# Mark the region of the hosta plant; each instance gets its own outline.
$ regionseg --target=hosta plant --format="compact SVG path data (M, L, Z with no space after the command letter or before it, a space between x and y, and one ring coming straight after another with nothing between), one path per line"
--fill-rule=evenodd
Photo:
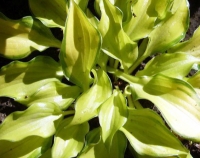
M10 114L0 126L0 158L14 157L67 158L73 157L84 158L123 158L127 147L135 157L143 158L156 157L171 157L188 158L192 157L188 149L181 142L182 138L194 142L200 142L200 65L200 27L189 40L183 42L189 23L189 5L187 0L99 0L92 1L88 0L29 0L29 4L32 15L16 20L9 19L4 15L0 14L0 53L2 57L13 59L11 63L2 67L0 71L0 96L13 98L17 102L27 107L25 111L17 111ZM50 47L59 48L59 62L48 56L43 56L42 52ZM36 50L40 51L42 56L37 56L26 63L19 60L26 57ZM62 40L58 40L51 32L51 28L59 28L64 34ZM154 111L149 104L156 106L158 110ZM193 68L196 73L192 75L188 75Z

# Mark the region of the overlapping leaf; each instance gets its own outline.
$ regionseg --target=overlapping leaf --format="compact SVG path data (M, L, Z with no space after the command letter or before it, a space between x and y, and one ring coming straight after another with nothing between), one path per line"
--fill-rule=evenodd
M200 60L188 54L180 53L174 53L172 54L162 54L157 56L150 61L145 65L145 69L141 71L137 71L139 72L135 75L138 76L152 76L159 73L170 77L181 78L185 77L190 71L192 67L195 63L199 63Z
M42 51L49 47L55 47L60 48L61 44L61 42L54 37L49 29L44 26L40 21L31 17L25 17L19 20L12 20L5 17L4 15L0 14L0 55L8 58L15 59L20 59L25 57L29 55L32 51L37 50Z
M51 138L43 138L36 136L32 136L25 138L22 140L15 142L10 141L0 140L0 157L3 158L10 158L8 157L16 158L18 157L22 158L33 157L39 157L43 152L49 148L50 148L52 140Z
M186 79L188 83L190 83L195 89L195 90L198 94L200 97L200 72L198 72L193 76L191 77Z
M136 59L137 57L137 47L136 43L132 42L131 40L123 30L122 25L122 14L120 10L109 2L108 0L102 0L100 1L100 5L101 13L102 13L98 28L103 38L103 42L102 49L105 53L121 62L122 66L125 70L131 66Z
M157 17L149 16L147 11L149 6L151 2L151 0L140 0L135 4L133 6L133 12L134 14L130 21L127 23L125 23L123 27L128 36L132 39L131 40L135 41L148 36L149 34L153 29L156 18Z
M132 4L136 2L134 1L138 1L136 0L127 0L123 1L119 0L109 0L112 4L116 6L122 11L123 15L123 23L126 23L130 21L132 17Z
M163 21L153 30L149 36L149 41L145 54L151 55L151 54L164 51L171 46L175 44L181 40L185 35L186 32L188 28L188 10L187 1L185 0L183 0L180 5L176 12L175 12L173 16L169 16Z
M58 125L59 121L62 117L62 113L58 107L53 104L43 104L39 103L31 106L26 110L21 112L15 112L9 115L0 126L0 141L2 140L15 141L13 142L18 141L30 136L34 136L33 135L45 138L52 136L55 132Z
M115 90L112 96L102 104L99 110L99 121L102 128L102 139L105 144L106 147L110 148L112 145L112 141L115 134L125 123L127 119L128 112L126 104L126 101L124 97L120 91Z
M57 106L64 110L68 108L72 103L79 95L81 91L79 87L75 86L69 86L60 82L61 81L52 81L52 82L45 84L38 89L35 93L31 94L30 93L27 97L20 100L17 100L21 103L28 106L35 103L53 103Z
M169 53L180 52L188 53L189 54L199 58L200 56L200 43L199 45L200 37L200 27L198 27L194 33L191 39L187 41L177 44L173 47L168 50Z
M189 154L188 150L181 144L181 143L169 130L165 125L161 118L159 115L152 111L148 109L143 109L139 110L129 110L129 115L127 123L121 129L121 130L126 136L134 150L141 155L145 155L146 157L150 156L155 157L159 156L160 157L165 157L174 156L183 157Z
M100 139L98 143L91 145L92 144L88 144L90 145L88 150L80 154L79 158L101 158L103 157L108 158L112 157L117 158L123 158L126 147L127 142L126 138L122 132L118 131L115 135L113 139L113 142L111 147L109 151L108 150L105 146L102 140ZM92 136L95 143L96 141L96 137L99 138L99 136L96 131L98 130L95 130L91 135L90 133L91 138Z
M83 147L84 143L84 138L86 134L89 130L89 126L88 123L85 123L77 125L69 125L71 118L66 118L68 119L64 119L59 126L55 136L55 139L54 144L52 150L52 157L66 158L67 157L75 157L80 152Z
M44 0L29 0L29 5L31 10L35 17L36 17L45 25L49 27L57 27L64 28L65 24L66 16L67 18L68 7L67 5L68 1L64 0L50 0L52 1Z
M184 81L179 79L171 78L161 75L156 75L153 77L144 77L140 78L140 83L132 83L131 85L132 89L132 93L135 99L143 98L151 101L157 106L165 120L175 133L187 139L193 140L199 142L200 140L200 99L191 85Z
M66 23L66 25L63 42L62 43L61 53L60 57L63 70L67 78L72 82L79 86L85 90L87 90L88 89L91 82L90 72L96 61L97 56L99 52L101 44L101 39L100 35L93 25L90 23L86 16L73 0L71 1L70 2L70 8L68 16Z
M148 38L148 42L147 40L143 40L143 42L146 44L141 43L142 47L144 47L144 52L140 52L141 55L130 69L129 72L132 72L144 59L153 54L163 52L165 51L172 46L177 43L182 39L183 39L188 28L188 20L189 16L188 15L188 11L187 0L183 0L180 4L178 9L177 10L174 14L170 14L162 21L157 25L149 35Z
M98 115L98 109L101 104L110 96L112 92L111 85L110 81L107 75L102 69L98 70L96 75L95 76L96 83L87 91L83 93L77 101L75 105L75 111L76 109L75 115L73 119L72 124L80 124L84 122L89 120Z
M29 62L21 62L17 61L13 62L6 66L1 68L0 75L0 96L5 96L13 98L18 101L26 102L26 99L29 99L29 97L36 93L41 87L48 83L53 82L58 82L62 77L61 68L59 64L55 62L52 58L48 57L41 56L35 58Z

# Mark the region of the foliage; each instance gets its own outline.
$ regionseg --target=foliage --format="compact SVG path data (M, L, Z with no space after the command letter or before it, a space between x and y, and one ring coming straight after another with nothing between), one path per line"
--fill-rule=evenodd
M200 93L199 48L200 26L190 40L182 42L188 29L189 13L187 0L95 0L92 8L87 6L94 1L84 0L28 0L33 15L17 20L10 20L1 13L0 18L0 53L3 57L16 60L0 69L0 96L9 97L26 106L27 110L14 112L8 116L0 126L0 158L17 157L65 158L72 157L82 158L91 157L99 158L106 157L122 158L128 146L135 157L174 157L187 158L192 157L189 152L182 144L179 138L200 142ZM37 56L28 62L22 62L18 60L26 57L35 50L42 51L50 47L55 47L60 49L58 62L47 56ZM61 29L64 35L62 42L55 38L50 30L55 27ZM147 105L141 104L141 99L149 100L159 109L160 115L151 109ZM141 71L137 69L145 59L146 65ZM196 74L192 76L187 76L192 69L196 69ZM62 80L67 79L67 83Z

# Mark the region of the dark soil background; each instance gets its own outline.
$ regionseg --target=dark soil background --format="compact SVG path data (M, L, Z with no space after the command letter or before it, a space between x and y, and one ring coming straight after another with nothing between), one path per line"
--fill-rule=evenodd
M19 19L25 16L31 15L28 4L28 0L0 0L0 12L1 12L9 18L12 19ZM6 117L7 116L11 113L15 111L19 111L27 109L26 108L26 107L14 101L13 99L5 97L0 97L0 125ZM190 23L190 27L187 34L185 39L189 39L193 33L196 28L200 25L200 0L189 0L190 6L190 18L191 16ZM200 143L192 143L186 140L182 140L183 144L189 149L193 157L194 158L200 158ZM20 60L23 61L28 61L34 57L35 56L40 54L45 55L49 55L55 59L57 62L58 58L58 50L54 48L51 48L41 53L37 51L34 52L29 56L24 59ZM11 60L0 57L0 68L5 65L11 62ZM59 39L62 39L62 35L60 35L60 30L56 29L52 29L52 33ZM133 157L128 149L127 149L125 154L125 158L133 158ZM94 0L90 0L88 5L92 4ZM156 109L152 104L152 109L156 110ZM146 100L141 103L146 104Z

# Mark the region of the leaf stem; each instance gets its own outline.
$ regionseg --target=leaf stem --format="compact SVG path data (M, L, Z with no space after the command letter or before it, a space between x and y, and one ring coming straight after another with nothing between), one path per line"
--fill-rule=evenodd
M120 70L109 67L107 67L107 71L110 73L115 75L116 77L120 78L125 81L129 83L138 83L138 82L140 79L138 77L132 76L121 71Z
M65 116L73 114L75 114L75 111L74 110L71 110L67 111L63 111L63 115Z

